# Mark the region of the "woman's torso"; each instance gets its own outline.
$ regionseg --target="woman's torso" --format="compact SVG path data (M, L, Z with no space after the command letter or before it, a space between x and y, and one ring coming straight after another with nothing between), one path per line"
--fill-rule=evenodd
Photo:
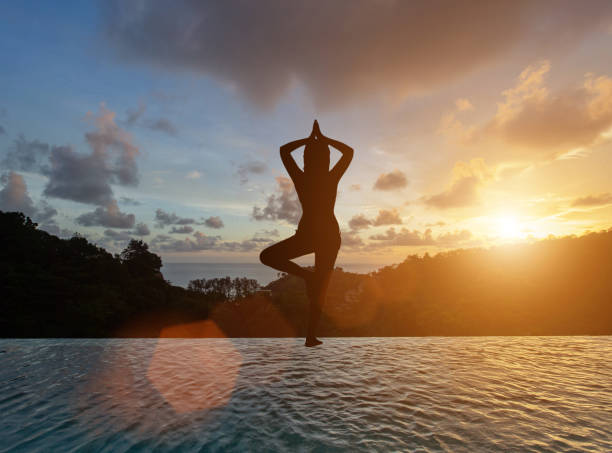
M300 202L302 206L302 216L298 225L298 233L312 234L317 236L324 235L340 235L337 219L335 218L334 209L337 191L337 182L329 177L305 179L296 184L296 191Z

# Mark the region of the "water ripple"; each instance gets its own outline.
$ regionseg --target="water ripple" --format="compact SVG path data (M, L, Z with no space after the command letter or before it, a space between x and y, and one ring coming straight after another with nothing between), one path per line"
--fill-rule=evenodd
M0 412L4 421L0 427L0 451L102 451L123 452L160 451L372 451L471 452L475 451L534 452L612 451L612 337L512 337L430 338L328 338L322 348L305 349L299 339L184 339L0 340Z

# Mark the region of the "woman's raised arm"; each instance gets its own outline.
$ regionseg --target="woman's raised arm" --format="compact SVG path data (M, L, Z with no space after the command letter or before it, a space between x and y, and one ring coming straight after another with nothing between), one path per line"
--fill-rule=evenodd
M305 138L290 142L280 147L280 153L281 159L289 175L295 184L296 180L300 178L303 173L295 161L291 153L298 148L305 145L310 138Z
M353 149L347 145L341 142L325 136L321 133L318 121L315 120L313 126L313 132L314 136L332 146L342 154L341 158L332 169L330 173L333 177L339 180L345 172L352 161L353 153Z
M333 177L338 180L342 177L345 172L350 164L352 160L354 152L351 147L343 143L333 139L325 137L324 140L326 140L328 144L332 146L339 151L343 155L340 159L335 165L330 172Z

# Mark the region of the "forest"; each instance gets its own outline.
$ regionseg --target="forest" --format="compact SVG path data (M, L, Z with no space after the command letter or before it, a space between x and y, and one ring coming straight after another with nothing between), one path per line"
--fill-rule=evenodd
M149 250L145 242L132 240L122 253L114 255L77 235L69 239L61 239L38 229L36 224L23 214L0 212L0 313L0 337L190 337L213 336L242 337L292 337L305 335L308 302L302 280L285 274L260 290L256 281L246 278L194 279L187 288L172 286L161 274L161 258ZM384 267L367 275L350 273L336 267L332 278L320 328L320 336L578 335L611 335L612 328L612 230L490 248L465 249L424 256L410 255L401 263Z

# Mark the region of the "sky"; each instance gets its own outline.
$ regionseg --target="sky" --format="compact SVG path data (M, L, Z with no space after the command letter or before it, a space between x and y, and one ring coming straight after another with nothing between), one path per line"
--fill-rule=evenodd
M6 1L0 9L0 210L26 212L46 231L67 238L77 233L112 252L120 252L131 238L142 239L167 262L254 262L263 248L294 233L301 211L292 185L277 153L281 144L308 136L316 117L323 133L355 148L354 160L339 185L336 214L343 235L338 263L393 264L410 255L538 240L553 236L577 235L612 228L612 2L512 2L376 1L287 2L263 1L255 2L146 1L66 2Z

